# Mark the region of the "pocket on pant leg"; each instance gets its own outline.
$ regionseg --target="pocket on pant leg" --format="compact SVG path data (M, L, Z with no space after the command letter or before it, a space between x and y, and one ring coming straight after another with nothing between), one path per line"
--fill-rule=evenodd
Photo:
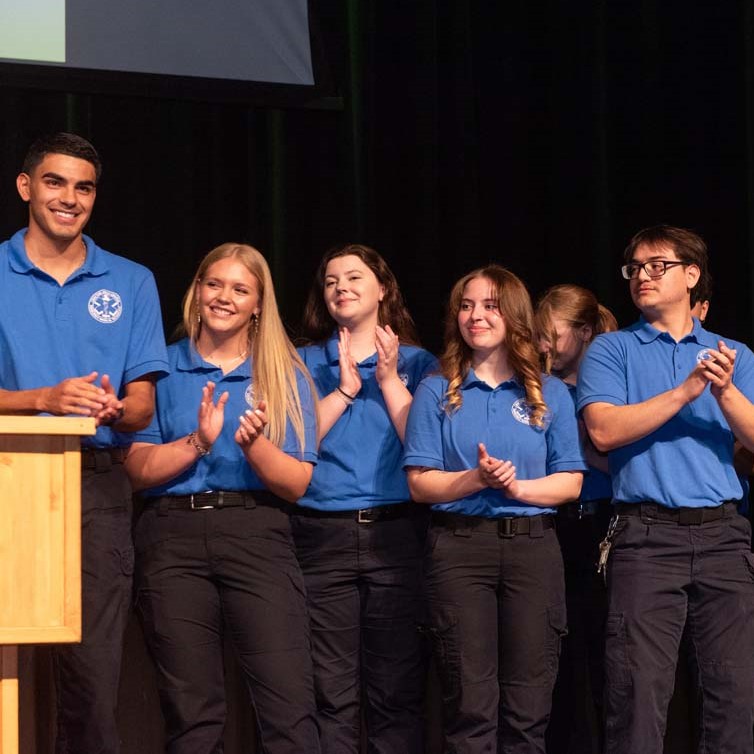
M605 672L604 689L606 751L618 751L621 740L630 726L634 706L631 675L628 663L627 640L624 613L608 613L605 631L605 659L604 668Z
M630 674L628 664L626 632L624 613L608 613L605 629L605 664L606 682L612 686L627 686L630 682Z
M750 580L754 581L754 553L748 552L743 552L744 565L747 574Z
M127 547L120 550L120 559L122 574L128 577L133 577L135 560L134 547Z
M605 679L604 696L607 731L608 737L617 730L623 729L626 724L626 716L630 714L631 678L628 663L627 643L624 613L609 613L607 618L605 632Z
M453 606L433 605L429 607L429 626L427 630L431 646L442 688L443 698L446 702L457 697L460 692L461 682L461 650L458 632L458 621Z
M561 650L562 640L568 634L567 621L567 612L565 603L561 602L552 606L548 607L547 611L549 627L547 649L547 666L554 679L558 669Z

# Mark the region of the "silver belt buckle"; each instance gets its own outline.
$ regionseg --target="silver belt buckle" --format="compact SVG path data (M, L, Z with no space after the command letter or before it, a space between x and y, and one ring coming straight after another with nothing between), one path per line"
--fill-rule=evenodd
M361 524L368 523L372 523L372 519L369 517L371 513L371 509L359 509L357 517L357 522Z
M201 510L214 508L216 506L210 505L195 505L195 495L192 493L190 496L190 504L191 510Z

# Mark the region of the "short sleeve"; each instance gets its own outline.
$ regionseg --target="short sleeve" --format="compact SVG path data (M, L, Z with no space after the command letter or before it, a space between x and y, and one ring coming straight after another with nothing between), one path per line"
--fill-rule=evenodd
M615 405L626 405L628 401L626 374L625 353L618 338L619 332L598 336L589 347L580 366L577 390L577 410L581 411L584 407L592 403L603 402Z
M442 438L442 427L445 416L442 401L441 380L435 377L428 377L421 381L414 396L409 413L404 440L403 467L418 466L439 469L444 469Z

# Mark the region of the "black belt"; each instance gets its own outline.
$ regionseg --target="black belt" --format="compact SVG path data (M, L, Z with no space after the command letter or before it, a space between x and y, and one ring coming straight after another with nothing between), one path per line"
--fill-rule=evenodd
M551 514L540 514L532 516L490 518L440 511L432 511L432 524L453 529L458 533L476 531L487 533L496 533L501 537L507 538L522 534L535 534L555 527L555 516Z
M128 452L128 448L120 447L99 448L81 447L81 469L94 469L101 471L109 469L112 465L123 464Z
M168 495L148 500L147 505L157 507L163 510L203 510L236 507L255 508L258 504L283 508L287 505L279 498L271 493L264 491L213 491L186 495Z
M567 518L571 518L580 519L587 516L591 516L597 513L599 503L595 500L580 502L582 501L568 503L557 507L558 515Z
M294 515L322 519L350 519L360 523L370 523L401 518L409 516L414 510L415 503L410 502L382 505L365 509L332 511L316 509L297 505L294 510Z
M633 503L619 503L614 505L614 514L621 516L640 516L649 520L667 521L681 525L699 525L733 515L738 515L737 506L739 502L730 500L714 507L686 507L670 508L653 502Z
M610 498L602 498L586 501L577 501L558 506L556 509L559 517L573 519L581 519L603 513L606 517L606 521L611 516L610 511L612 507Z

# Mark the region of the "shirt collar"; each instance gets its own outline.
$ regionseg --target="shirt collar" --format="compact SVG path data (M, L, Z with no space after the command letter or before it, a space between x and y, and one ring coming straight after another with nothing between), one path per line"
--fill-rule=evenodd
M179 348L175 366L177 371L193 372L198 371L214 372L218 370L219 368L207 362L202 358L188 338L184 338L178 343ZM230 377L247 379L251 379L251 363L250 359L244 359L235 369L222 376L225 378Z
M106 256L89 236L83 235L82 237L86 245L87 253L85 262L78 274L88 274L94 276L99 276L108 272L110 268Z
M482 380L477 377L472 367L470 367L468 372L461 385L461 389L464 390L476 386L481 386L486 389L491 390L495 389ZM523 387L523 385L515 375L512 378L501 383L498 388L510 386Z
M643 343L649 343L660 338L668 341L675 342L672 337L666 332L659 330L647 322L642 315L636 324L632 325L629 329L633 331L637 338ZM684 336L680 341L695 341L707 345L710 340L710 335L707 331L703 329L698 319L692 318L693 326L691 332Z
M38 269L29 259L25 246L25 238L28 228L19 231L10 239L9 250L9 263L13 271L22 274L28 274ZM86 247L86 258L84 264L75 273L73 277L78 277L86 274L96 276L104 274L110 270L105 256L90 237L83 235L82 237Z
M714 349L718 349L720 337L706 330L698 320L694 318L695 325L692 334L699 343L707 347L710 347Z

